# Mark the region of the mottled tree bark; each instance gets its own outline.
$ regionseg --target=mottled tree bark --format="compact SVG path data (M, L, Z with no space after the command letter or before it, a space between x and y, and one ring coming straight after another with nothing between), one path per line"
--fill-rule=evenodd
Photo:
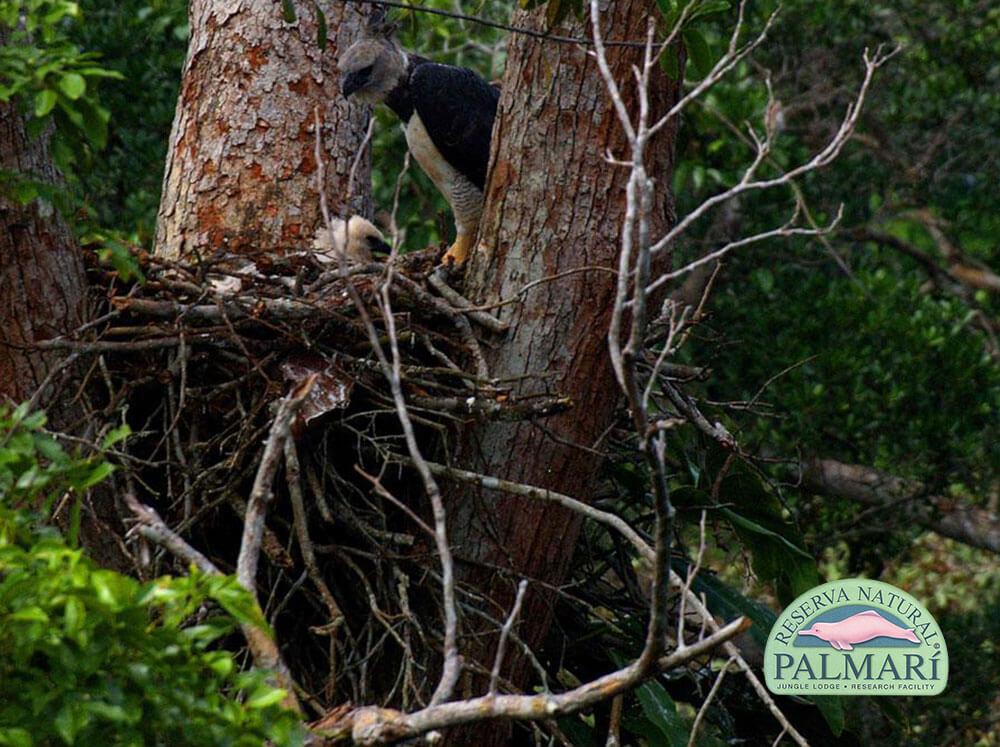
M87 319L89 313L85 270L77 242L59 212L42 198L23 206L5 196L0 187L0 401L23 402L37 395L36 406L46 410L51 427L64 431L79 426L82 413L68 385L77 380L78 369L61 365L65 362L65 351L42 352L33 347L39 342L73 331ZM23 119L15 105L0 103L0 171L13 173L9 175L57 186L62 182L48 150L48 136L28 137ZM112 493L99 489L86 496L87 505L80 530L80 542L100 564L122 570L130 567L109 527L121 532ZM50 373L54 373L45 389L40 388ZM56 521L66 521L65 511Z
M480 242L467 277L466 295L484 304L513 297L527 283L553 277L500 311L511 330L489 353L490 374L497 377L537 376L518 386L518 397L550 390L573 397L573 411L544 421L544 429L533 423L490 423L464 435L459 461L469 469L559 491L588 501L601 466L600 440L611 423L619 397L605 342L613 299L628 169L607 164L605 154L629 158L627 143L595 63L580 47L511 35L498 115ZM486 495L455 487L449 498L449 532L463 567L463 580L480 588L500 604L489 612L502 619L512 597L513 577L522 576L535 580L522 613L521 635L535 648L543 641L552 618L553 594L543 592L541 582L559 586L565 579L581 525L579 517L555 506L499 494ZM653 0L613 0L601 21L609 38L644 39L649 14L657 12ZM674 131L665 131L649 147L647 169L658 183L653 230L661 230L667 223ZM611 48L608 57L631 111L639 111L630 66L641 63L641 48ZM661 114L677 99L678 85L657 72L651 92L651 114ZM516 13L514 25L543 29L544 10ZM524 685L524 664L513 651L503 674ZM589 36L589 26L580 20L566 30L575 35ZM491 662L491 653L467 641L467 649ZM496 574L493 567L513 572L508 576Z
M224 250L237 253L272 252L308 247L321 223L315 172L314 106L320 106L327 193L331 211L370 214L370 161L366 155L359 164L353 198L346 206L349 174L365 134L368 118L362 107L352 106L340 94L336 62L338 50L356 39L363 29L362 6L342 2L326 4L329 36L325 49L319 47L313 3L293 2L298 14L294 24L284 22L281 2L267 0L192 0L189 11L191 38L174 121L158 219L156 246L158 254L173 258Z
M79 326L84 318L86 282L84 269L76 242L61 216L49 202L39 199L23 206L5 196L0 189L0 400L19 402L30 398L41 385L49 371L62 357L61 353L42 353L32 347L37 342L63 334ZM47 136L29 137L22 117L15 105L0 103L0 171L13 172L13 178L25 178L56 185L60 180L49 154ZM42 406L49 404L44 394L38 401Z

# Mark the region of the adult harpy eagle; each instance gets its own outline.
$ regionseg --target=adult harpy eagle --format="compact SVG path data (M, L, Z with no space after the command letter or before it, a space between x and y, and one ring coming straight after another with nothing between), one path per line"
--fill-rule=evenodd
M445 255L445 262L463 263L469 255L483 209L483 193L489 157L491 137L500 91L470 69L435 63L417 55L406 53L392 37L374 36L357 41L340 58L341 88L344 95L369 104L386 103L402 121L409 150L451 205L456 225L456 240Z

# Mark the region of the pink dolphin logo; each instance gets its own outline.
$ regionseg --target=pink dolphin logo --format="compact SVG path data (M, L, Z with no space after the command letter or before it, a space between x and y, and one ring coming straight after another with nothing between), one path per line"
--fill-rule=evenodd
M900 627L886 619L873 609L855 614L838 622L826 623L815 623L811 629L798 631L798 635L814 636L829 643L835 650L853 651L854 644L860 644L879 637L886 637L905 640L916 643L920 642L913 630Z

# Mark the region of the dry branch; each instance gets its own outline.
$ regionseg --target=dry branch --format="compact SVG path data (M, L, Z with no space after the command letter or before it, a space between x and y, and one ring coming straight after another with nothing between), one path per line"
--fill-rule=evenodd
M289 438L293 417L315 383L315 375L298 386L280 402L256 475L245 514L243 534L237 565L237 577L241 585L256 596L256 574L267 508L273 497L272 484L284 451L284 443Z
M870 467L842 463L831 459L812 459L800 465L803 488L821 495L855 501L866 505L891 509L895 514L937 533L975 547L1000 554L1000 517L985 509L970 505L965 500L932 494L922 483L887 474Z
M632 688L652 672L643 670L637 662L565 693L529 695L488 695L436 705L408 714L389 709L371 707L360 709L351 715L352 737L357 745L379 745L475 721L494 718L508 718L522 720L543 720L576 713ZM737 618L710 635L655 661L654 666L663 671L669 671L707 654L744 631L750 625L746 618Z
M137 521L135 530L151 541L162 546L183 560L197 567L204 573L212 575L221 575L221 571L209 560L168 527L155 510L141 503L130 491L125 496L125 502ZM250 624L242 623L241 628L256 666L264 671L273 672L277 683L286 693L284 706L301 713L301 707L295 693L295 685L288 667L284 661L275 640L266 630Z

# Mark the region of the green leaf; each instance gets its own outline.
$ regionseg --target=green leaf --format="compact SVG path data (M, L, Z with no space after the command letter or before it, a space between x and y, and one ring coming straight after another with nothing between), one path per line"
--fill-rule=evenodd
M37 465L31 465L26 471L21 474L16 483L17 489L25 491L42 487L49 483L50 479L49 477L41 473Z
M321 50L325 50L327 45L328 37L328 32L326 16L321 9L318 4L314 4L315 11L317 19L317 44Z
M727 508L721 508L720 513L724 516L734 525L777 541L793 552L811 561L813 560L812 556L797 546L781 535Z
M286 690L275 688L262 688L249 697L246 703L247 707L253 709L260 709L275 705L281 702L286 696Z
M89 78L101 78L117 80L124 80L125 76L119 72L114 70L109 70L97 67L82 67L76 69L76 72Z
M583 721L580 714L573 715L564 717L557 720L558 726L566 735L569 739L570 743L576 747L596 747L597 744L604 744L603 740L597 741L594 736L594 729Z
M72 635L81 629L85 622L86 618L86 609L84 604L78 597L72 596L67 599L64 610L64 629L68 634Z
M839 737L843 732L845 725L845 700L842 696L813 696L810 698L817 707L830 728L834 735Z
M125 709L119 705L115 705L98 701L94 701L86 704L86 711L94 715L103 720L118 723L127 722L129 717Z
M35 445L38 452L41 456L50 461L59 461L65 458L65 453L62 448L56 440L50 437L44 435L40 435L35 438Z
M41 428L46 424L47 420L45 412L41 410L37 410L24 418L22 422L22 427L32 430L36 430Z
M255 599L231 576L212 578L212 582L219 582L217 586L209 589L208 594L213 599L231 616L240 623L252 625L266 632L270 630L268 623Z
M710 48L703 34L695 28L685 28L682 37L688 54L688 58L697 74L701 77L705 77L711 70L713 65L713 56Z
M122 441L131 435L132 431L129 425L125 424L109 431L102 441L101 449L107 449Z
M665 33L669 33L675 25L680 15L680 9L677 0L657 0L657 6L664 20L662 27L666 29Z
M282 0L283 19L285 23L294 24L297 19L296 11L292 0Z
M234 671L235 665L230 654L227 652L217 651L219 652L210 652L206 661L207 665L218 675L222 677L227 677Z
M691 21L728 11L731 6L730 0L705 0L696 7L692 12L690 16Z
M58 85L61 92L71 100L75 100L81 97L86 91L87 86L86 81L82 75L74 72L64 74L59 80Z
M31 622L48 623L50 618L42 608L37 606L29 606L16 611L9 615L7 619L12 621L21 622Z
M679 80L681 74L679 61L678 50L672 46L670 49L665 50L660 59L660 63L661 67L669 78L673 80Z
M650 680L635 691L643 712L647 719L653 724L662 735L664 740L660 744L681 747L687 744L687 726L677 712L676 705L663 686L655 680Z
M127 282L135 278L141 283L145 283L145 278L138 260L126 246L115 240L98 237L97 241L106 240L105 247L97 250L97 254L100 261L105 264L110 264L118 273L123 280Z
M0 743L8 747L32 747L33 740L29 731L21 728L5 728L0 731Z
M109 476L115 469L114 465L107 462L101 462L95 466L85 478L80 485L81 489L87 489L101 482Z
M57 732L67 744L74 744L78 733L85 726L86 718L81 709L76 701L72 700L65 704L55 718L54 723Z
M119 592L116 575L109 571L96 571L91 576L91 584L95 591L100 602L110 608L116 608L119 603Z
M692 588L699 596L704 595L708 607L712 613L721 617L728 622L742 615L750 619L753 624L749 632L762 649L777 618L773 611L765 605L744 595L711 573L702 570L694 579ZM687 562L678 558L671 562L675 571L686 579L689 567Z
M58 96L55 91L48 89L44 89L36 94L35 100L34 113L36 117L44 117L50 113L55 106L58 100Z

